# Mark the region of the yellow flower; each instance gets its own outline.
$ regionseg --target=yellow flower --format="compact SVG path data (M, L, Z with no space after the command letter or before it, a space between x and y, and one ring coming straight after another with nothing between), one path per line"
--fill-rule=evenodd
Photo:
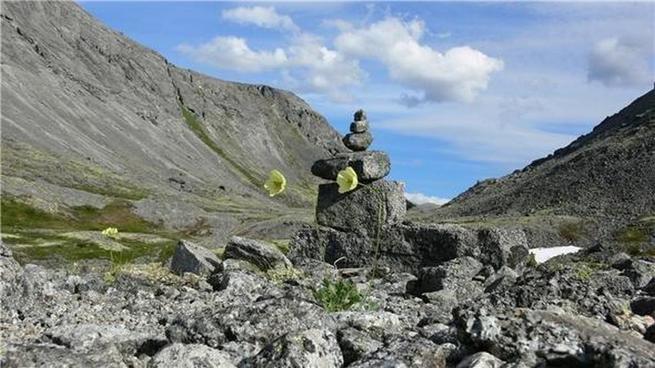
M114 227L110 227L108 228L107 228L102 231L102 235L113 238L114 237L118 234L118 229Z
M276 170L272 170L269 175L269 179L265 182L264 187L269 192L269 196L273 197L274 196L284 191L286 187L286 179L280 171Z
M339 186L338 193L345 193L354 190L358 185L358 178L356 173L350 166L345 169L340 171L337 176L336 180Z

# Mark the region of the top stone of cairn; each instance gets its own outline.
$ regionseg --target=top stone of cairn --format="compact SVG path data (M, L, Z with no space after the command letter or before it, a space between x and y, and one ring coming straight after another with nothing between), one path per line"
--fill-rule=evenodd
M350 128L351 133L347 134L343 139L344 144L353 151L364 151L371 145L373 138L369 130L369 125L367 121L366 114L362 109L356 111L354 115L354 121L351 123Z

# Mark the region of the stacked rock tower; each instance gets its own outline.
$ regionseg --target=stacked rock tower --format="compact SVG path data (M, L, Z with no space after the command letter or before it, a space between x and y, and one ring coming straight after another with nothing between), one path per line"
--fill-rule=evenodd
M350 126L350 133L343 138L344 145L354 152L340 153L331 158L322 159L315 162L311 169L314 175L327 180L336 180L338 172L350 166L357 174L360 184L356 189L342 194L338 192L338 183L320 184L316 211L316 220L318 224L343 232L354 233L369 237L374 237L386 226L400 223L404 220L406 211L406 201L404 195L404 184L400 182L384 180L391 168L389 156L385 152L379 151L367 151L373 140L364 110L359 110L354 115L354 120Z

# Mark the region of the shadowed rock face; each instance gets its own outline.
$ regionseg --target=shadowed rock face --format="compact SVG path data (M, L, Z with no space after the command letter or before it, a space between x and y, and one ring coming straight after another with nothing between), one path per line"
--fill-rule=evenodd
M322 116L313 111L306 103L291 93L260 85L249 85L222 81L174 66L163 57L102 25L73 2L9 2L2 5L2 142L3 190L33 186L42 180L55 185L49 193L41 193L47 198L67 188L80 189L84 192L136 200L149 196L159 203L169 203L173 199L193 206L196 212L185 211L190 218L202 215L200 208L213 210L217 202L252 208L303 206L312 202L316 183L310 172L312 161L345 150L339 136ZM286 195L271 202L259 188L272 168L283 171L292 185ZM143 214L157 220L157 203L151 204ZM62 204L74 203L85 194L80 193ZM8 194L19 194L19 188Z
M606 224L626 223L636 218L655 213L655 164L655 90L651 90L615 115L607 118L589 133L580 137L569 145L544 158L535 161L523 169L501 178L482 181L457 197L447 205L433 211L434 218L480 215L525 215L548 210L556 214L586 216L604 219Z

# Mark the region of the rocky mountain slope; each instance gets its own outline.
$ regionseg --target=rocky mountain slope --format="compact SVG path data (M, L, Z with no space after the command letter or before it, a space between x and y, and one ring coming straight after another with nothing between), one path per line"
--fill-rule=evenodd
M309 169L315 159L344 149L339 136L321 116L293 94L261 85L249 85L222 81L171 65L165 58L101 24L73 2L2 2L2 194L26 199L32 205L45 209L91 206L99 208L116 199L131 201L135 213L149 221L182 230L202 220L232 228L241 223L228 220L244 213L284 213L288 208L307 207L315 202L315 182ZM285 173L291 185L286 195L271 202L261 188L268 172L275 168ZM162 215L176 208L185 216Z
M605 119L589 133L580 137L567 146L544 158L535 161L523 169L501 178L481 181L442 207L424 212L417 216L431 220L469 216L522 216L557 215L592 219L602 224L605 229L613 229L644 217L652 216L655 212L655 90L651 90L614 115Z
M431 246L420 250L428 255L413 264L422 267L416 274L400 271L400 264L375 272L369 267L336 270L331 264L301 254L319 255L315 246L300 237L292 247L289 257L261 242L235 237L228 244L221 260L207 250L184 241L178 245L169 269L156 264L124 265L100 274L86 268L53 270L30 264L20 266L0 241L0 364L4 367L200 367L227 368L242 367L366 368L381 367L408 368L535 368L541 367L644 368L655 366L655 259L633 258L601 246L539 265L508 256L527 245L520 233L493 230L482 243L460 226L424 229L444 234ZM408 249L396 244L387 244L393 254L406 253ZM475 249L478 256L454 256ZM360 260L371 265L372 255ZM490 257L478 257L481 250Z

